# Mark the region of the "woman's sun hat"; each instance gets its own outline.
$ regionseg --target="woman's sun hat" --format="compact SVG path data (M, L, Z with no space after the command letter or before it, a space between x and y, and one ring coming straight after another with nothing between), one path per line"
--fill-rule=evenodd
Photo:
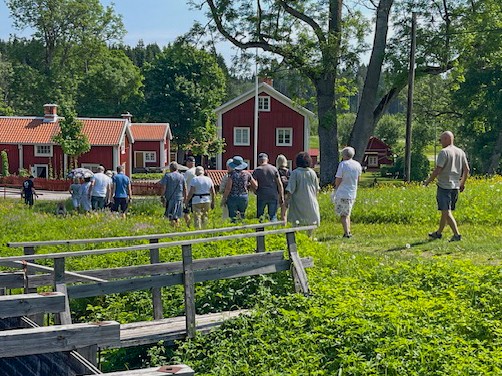
M228 165L232 168L236 170L243 170L247 168L248 166L248 165L243 159L241 156L235 156L232 158L232 162Z

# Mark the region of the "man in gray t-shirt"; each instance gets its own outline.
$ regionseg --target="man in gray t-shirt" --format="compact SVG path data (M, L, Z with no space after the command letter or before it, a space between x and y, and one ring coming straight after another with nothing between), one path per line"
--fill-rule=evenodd
M258 167L253 172L253 177L258 183L258 189L256 190L257 198L257 218L261 218L264 216L265 208L266 206L268 209L268 216L271 221L277 221L277 209L284 201L283 186L278 171L276 167L268 163L268 156L265 152L258 155Z
M442 236L442 232L448 223L454 234L450 241L460 241L461 239L456 221L452 213L455 209L459 191L463 192L468 175L470 170L464 150L453 145L454 137L453 132L447 131L441 134L440 141L443 147L437 158L436 167L428 179L424 181L425 187L437 177L437 198L438 209L442 212L438 230L428 234L431 239L440 239Z

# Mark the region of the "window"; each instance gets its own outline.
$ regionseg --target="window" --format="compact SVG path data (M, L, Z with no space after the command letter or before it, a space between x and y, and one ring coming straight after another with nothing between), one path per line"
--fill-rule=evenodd
M35 156L39 156L52 157L53 155L53 149L52 145L35 145Z
M156 152L144 152L144 161L147 162L156 162Z
M234 130L234 145L237 146L249 146L250 144L250 128L248 127L235 127Z
M378 167L378 156L376 155L369 155L368 158L368 166L373 167Z
M258 99L258 110L261 111L270 111L270 97L268 96L259 96Z
M276 131L276 146L292 146L292 135L293 131L292 128L277 128Z
M48 165L46 164L35 164L32 168L32 175L37 178L48 178Z
M88 169L95 173L98 171L99 164L87 163L82 163L80 167Z

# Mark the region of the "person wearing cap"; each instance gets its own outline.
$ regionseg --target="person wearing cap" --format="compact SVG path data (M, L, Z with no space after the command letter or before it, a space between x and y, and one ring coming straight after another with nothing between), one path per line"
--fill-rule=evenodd
M279 173L276 167L268 163L269 159L267 153L260 153L258 156L258 167L254 170L252 175L258 184L258 189L256 190L257 200L257 217L261 220L263 219L266 206L268 210L268 219L276 222L278 206L283 204L284 200L283 186L280 177Z
M233 169L230 165L233 161L233 159L229 158L226 163L227 169L227 174L224 175L221 180L219 187L219 193L223 195L224 193L227 182ZM222 219L225 220L229 218L228 213L228 207L223 199L222 201L221 199L222 215Z
M110 178L104 173L105 169L101 164L97 169L98 172L94 174L89 191L90 198L93 211L94 210L103 210L108 202L111 201L112 179Z
M248 165L241 156L234 156L229 166L233 169L227 182L223 196L223 202L227 204L229 213L229 217L233 223L239 218L244 219L246 210L248 205L248 190L250 186L254 190L258 189L258 184L249 172L245 170Z
M178 226L179 219L182 217L183 211L183 203L186 197L187 193L185 179L178 171L178 164L172 161L169 165L169 172L164 175L160 182L164 187L163 197L165 201L165 217L168 218L173 226Z
M117 173L112 177L113 185L113 199L112 212L118 212L120 207L121 214L125 217L129 204L132 199L132 191L131 182L129 177L125 175L123 166L119 165L116 169Z
M204 168L201 166L196 166L196 176L192 179L188 195L185 201L187 202L191 200L194 216L194 224L196 229L205 228L208 221L208 214L210 209L214 209L215 197L215 191L213 181L208 177L204 175Z
M189 169L184 172L184 177L187 189L189 189L192 179L196 176L195 169L196 171L195 162L195 158L192 156L188 156L186 160L186 167ZM191 219L190 214L192 211L192 201L188 201L185 206L183 210L184 215L187 226L190 227L190 225Z

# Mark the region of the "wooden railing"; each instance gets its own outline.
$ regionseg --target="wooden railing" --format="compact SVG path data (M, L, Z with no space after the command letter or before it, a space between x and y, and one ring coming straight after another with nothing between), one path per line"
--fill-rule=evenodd
M312 230L316 226L307 226L295 228L283 228L264 231L267 227L279 225L283 223L274 222L226 228L173 233L132 236L117 238L82 239L8 243L8 247L23 247L25 255L0 258L0 264L8 266L24 266L25 272L0 274L0 284L8 288L24 287L26 292L35 292L37 287L53 284L55 291L64 293L68 299L88 297L139 290L152 289L154 319L161 319L163 315L160 288L180 284L184 285L186 326L186 332L189 337L195 335L195 317L194 284L198 282L271 273L287 270L292 270L296 291L308 294L309 289L304 267L313 265L310 259L301 260L298 255L295 237L295 231ZM143 265L82 271L67 271L65 265L66 258L140 251L150 250L150 265ZM244 239L256 238L256 254L252 254L193 260L191 247L196 244ZM98 249L42 254L36 254L35 249L42 246L55 245L87 244L103 242L132 241L149 240L150 244L141 244L116 248ZM282 235L286 236L289 259L284 259L284 251L266 252L265 236ZM160 248L181 247L182 261L165 263L160 262ZM208 235L245 229L255 229L255 232L161 242L164 238ZM65 310L60 316L61 323L66 324L72 323L68 302ZM35 260L53 259L54 268L35 264ZM51 272L44 274L29 274L34 270ZM68 285L76 282L84 282L84 284Z

